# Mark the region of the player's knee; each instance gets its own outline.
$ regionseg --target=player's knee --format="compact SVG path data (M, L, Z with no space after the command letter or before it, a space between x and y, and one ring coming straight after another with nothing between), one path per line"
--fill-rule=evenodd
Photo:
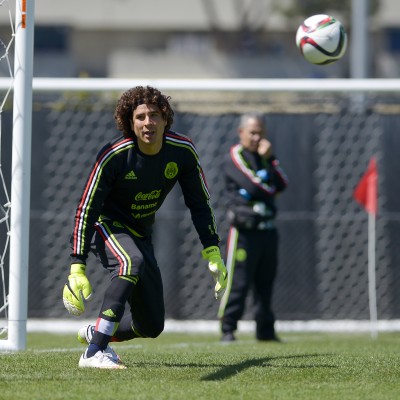
M156 338L163 332L164 328L164 322L157 324L154 325L149 333L150 333L149 336L151 338Z
M164 325L163 327L159 326L161 327L154 327L152 331L151 329L149 336L147 337L154 339L159 336L160 336L164 329Z
M143 328L143 332L142 330L143 337L150 338L156 338L163 332L164 328L164 320L154 321L154 320L150 323L149 323L144 327Z

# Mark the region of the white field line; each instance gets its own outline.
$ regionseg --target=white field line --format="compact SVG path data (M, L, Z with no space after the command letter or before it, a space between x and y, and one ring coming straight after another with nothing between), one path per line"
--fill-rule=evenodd
M276 328L278 332L295 332L302 333L306 332L313 333L324 332L361 333L370 332L371 324L369 320L359 321L352 320L322 321L315 320L313 321L277 321ZM82 320L76 319L72 320L48 319L30 319L27 323L27 328L28 332L40 332L64 334L75 334L80 327L86 324L93 323L93 320ZM219 334L219 321L186 321L166 320L164 333L191 333L196 334L200 333ZM400 331L400 320L380 320L377 325L377 330L381 332L387 332ZM58 352L82 352L85 348L84 344L78 347L68 348L58 348L27 350L29 352L39 353ZM203 342L182 342L180 343L159 345L165 348L187 348L200 346L204 346ZM238 333L254 333L255 329L255 325L254 321L240 321L238 327ZM208 346L216 346L237 345L251 343L255 340L238 340L234 343L223 343L217 340L211 343L207 343ZM116 350L140 349L146 346L141 344L130 344L114 343ZM301 340L301 338L290 337L287 341L296 341Z
M254 343L255 339L253 340L237 340L233 343L222 342L218 341L205 343L203 342L183 342L171 344L161 344L157 346L166 349L175 349L196 347L205 346L227 346ZM65 348L33 349L28 349L27 352L34 353L55 353L78 352L82 353L86 348L85 344L79 347ZM137 344L121 344L111 343L112 347L118 352L122 350L138 349L145 348L147 345ZM148 339L151 340L158 340L156 339Z
M276 321L276 332L355 332L370 332L372 323L368 320L311 320L309 321ZM84 320L73 318L75 319L28 319L27 324L27 332L76 333L79 328L87 324L93 324L95 320ZM219 333L219 321L195 320L179 321L175 320L166 320L164 332L187 333ZM400 331L400 320L378 320L376 326L377 331L381 332ZM238 325L238 332L251 333L255 331L255 325L254 321L240 321Z

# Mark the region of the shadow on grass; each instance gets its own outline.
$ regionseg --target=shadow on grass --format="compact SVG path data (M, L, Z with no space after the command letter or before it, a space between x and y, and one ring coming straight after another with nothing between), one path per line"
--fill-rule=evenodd
M239 374L249 368L256 367L272 367L276 368L277 366L270 363L272 361L278 360L293 359L297 358L306 360L315 357L319 357L323 354L310 354L308 355L278 356L279 357L266 357L258 359L249 359L242 362L223 367L217 372L213 373L201 378L201 381L216 381L228 379L235 375ZM311 365L282 365L278 367L283 368L296 368L300 369L305 368L338 368L334 365L318 364L314 363Z
M326 354L316 353L314 354L293 355L247 359L242 362L228 365L214 364L190 363L162 363L163 367L184 368L190 367L195 368L202 368L219 367L218 371L200 378L201 381L218 381L228 379L250 368L258 367L259 368L278 368L301 369L324 368L339 368L335 365L331 365L317 362L310 363L309 360L316 357L329 356L330 352ZM275 361L284 360L292 360L294 359L304 360L307 362L300 365L290 365L289 363L279 364L281 365L274 364ZM140 362L133 365L127 364L128 367L135 366L140 368L144 366L149 367L160 367L160 363L145 362L145 363Z

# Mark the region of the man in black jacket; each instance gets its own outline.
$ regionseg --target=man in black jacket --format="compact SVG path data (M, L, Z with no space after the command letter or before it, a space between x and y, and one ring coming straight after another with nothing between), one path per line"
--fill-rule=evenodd
M241 116L239 130L239 143L231 147L224 163L224 169L226 184L226 195L228 203L228 217L230 224L227 246L227 258L226 262L229 276L227 289L220 304L219 313L223 341L235 341L234 332L244 312L246 299L249 289L253 288L255 310L256 336L257 340L279 340L275 331L275 317L271 307L272 292L278 264L278 233L274 223L276 212L275 197L287 187L287 179L272 151L272 143L265 138L267 133L261 115L253 113Z
M191 213L192 220L204 249L202 254L215 281L215 296L218 300L225 290L227 279L226 269L220 255L218 234L207 185L194 144L187 136L171 131L174 113L169 102L170 98L154 88L138 86L123 93L117 104L114 115L116 127L123 134L104 146L99 152L82 192L75 215L75 221L71 241L72 246L70 274L63 291L64 305L71 314L80 315L84 310L84 301L91 298L92 288L85 274L87 256L92 249L98 255L104 267L110 271L111 281L104 295L103 303L95 324L82 327L78 333L78 339L89 346L79 360L79 367L119 369L125 367L116 353L108 344L112 341L123 341L135 338L155 338L163 331L165 318L162 280L152 243L152 228L156 214L168 194L176 183L180 184L186 205ZM128 302L130 311L125 313L125 307Z

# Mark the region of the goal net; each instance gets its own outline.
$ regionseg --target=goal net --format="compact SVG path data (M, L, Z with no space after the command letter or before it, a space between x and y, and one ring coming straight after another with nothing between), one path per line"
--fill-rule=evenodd
M228 225L225 214L226 207L223 178L221 174L222 160L231 145L237 141L237 127L241 113L256 110L263 113L276 154L289 178L289 187L278 200L277 224L280 234L280 259L273 304L278 321L344 320L365 321L370 319L368 269L368 215L353 198L353 191L373 156L377 159L379 175L379 208L376 223L376 296L379 321L393 321L400 318L399 284L400 278L397 244L400 234L398 149L400 138L396 131L400 118L400 80L126 80L104 79L38 79L33 80L33 128L32 157L29 297L28 314L29 318L72 318L63 307L61 294L69 269L69 244L74 212L90 167L100 147L117 135L113 119L114 106L122 91L137 85L153 85L171 96L175 112L174 129L191 137L196 144L210 189L222 240L222 253L225 249ZM155 249L164 281L167 318L178 320L217 320L217 305L213 297L212 280L200 255L202 249L178 188L170 195L158 214L154 232ZM93 301L87 304L85 318L96 318L108 280L107 275L95 258L90 257L87 272L96 292ZM243 320L253 319L250 295Z
M230 146L237 141L237 126L241 112L256 110L263 112L274 149L290 181L288 190L279 198L277 223L280 233L280 263L274 295L274 308L279 320L369 320L368 263L368 215L353 199L353 191L373 156L377 157L379 173L379 209L376 224L376 294L379 319L392 320L400 317L397 239L400 233L398 193L400 189L398 179L399 166L397 152L399 137L395 128L399 121L400 81L360 80L233 80L191 81L83 79L35 79L34 84L34 98L31 237L34 243L30 253L30 264L35 273L30 275L29 315L34 318L53 318L68 317L59 298L68 272L69 239L74 211L88 171L99 148L117 134L112 116L116 102L122 91L139 84L156 86L171 96L176 112L174 129L190 136L197 146L211 191L224 249L227 231L226 208L221 163ZM217 305L212 296L212 282L200 254L201 248L179 191L175 189L159 213L154 233L155 246L164 281L167 317L175 319L216 319ZM88 273L98 295L87 307L86 317L97 315L104 288L107 283L106 273L93 257L89 261ZM248 305L244 318L252 319L252 307Z

